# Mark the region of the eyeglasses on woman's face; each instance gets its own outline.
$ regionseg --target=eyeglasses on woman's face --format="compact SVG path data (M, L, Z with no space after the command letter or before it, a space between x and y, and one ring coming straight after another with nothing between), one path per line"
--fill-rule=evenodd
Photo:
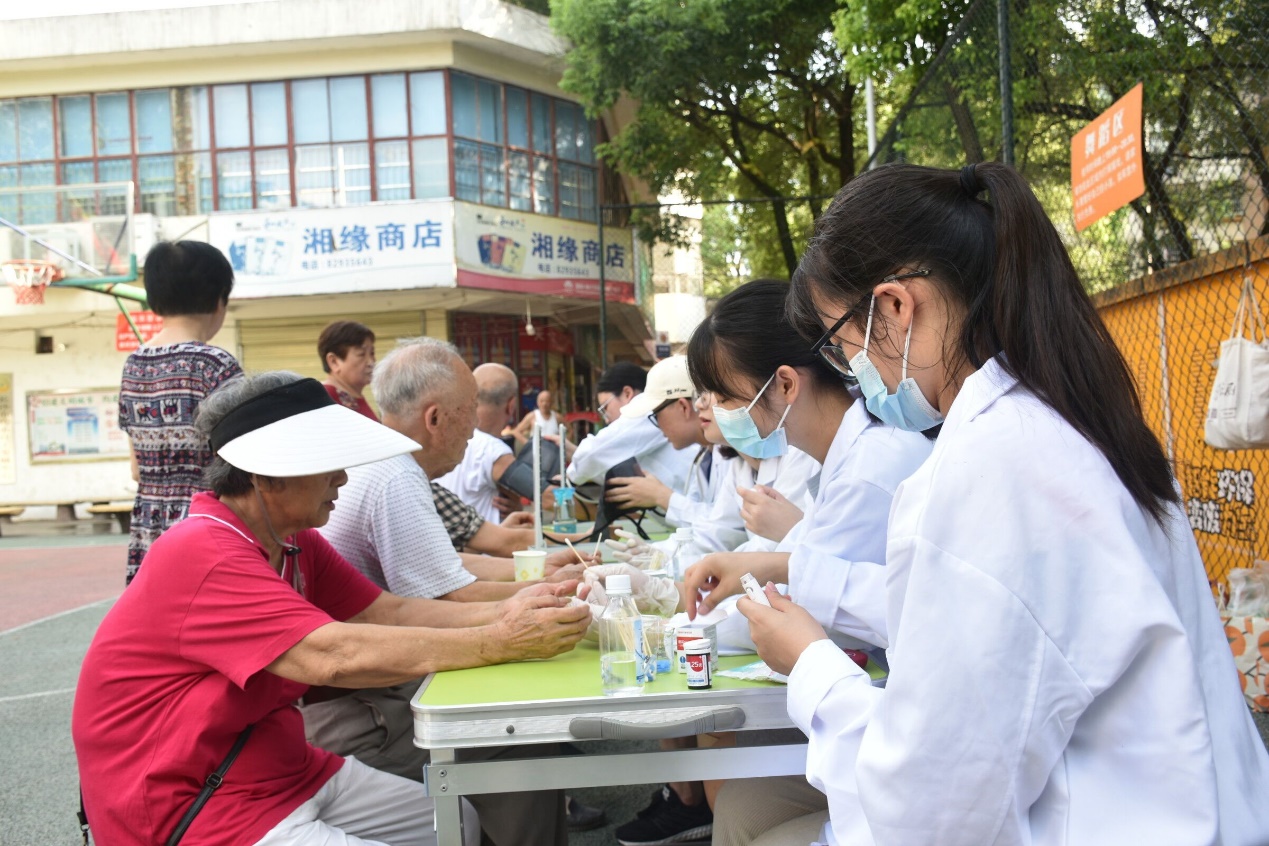
M841 344L833 342L833 338L844 325L856 316L873 297L871 291L854 306L846 311L813 345L812 352L816 352L835 370L842 375L853 379L854 375L849 363L852 356L843 349ZM929 276L931 269L925 268L912 271L888 275L881 280L880 284L912 278Z

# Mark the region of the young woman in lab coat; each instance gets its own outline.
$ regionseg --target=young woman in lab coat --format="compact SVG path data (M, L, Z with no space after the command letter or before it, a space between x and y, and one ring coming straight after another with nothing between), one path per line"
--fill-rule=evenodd
M738 580L749 571L760 579L790 583L794 596L813 598L816 618L838 631L841 642L854 648L886 646L884 603L886 520L896 488L930 455L931 443L925 436L881 424L855 399L843 378L816 354L784 317L789 283L760 279L744 285L722 299L689 341L688 360L694 383L714 398L713 417L733 446L772 463L787 444L798 448L823 468L808 485L816 494L804 517L773 550L724 553L707 556L688 570L684 593L692 616L701 590L709 593L699 602L702 613L743 592ZM810 831L819 831L826 799L800 777L749 782L728 782L717 790L714 842L720 846L742 846L764 831L779 843L792 819L819 811ZM784 502L764 491L748 491L744 506L750 522L767 520L764 510L778 511ZM719 624L720 642L748 640L738 615ZM781 466L773 488L780 491L786 471L798 468Z
M790 309L809 337L826 328L825 357L857 378L871 411L896 426L918 429L943 423L932 457L895 496L889 527L887 576L890 677L885 691L875 689L804 609L768 590L772 608L740 600L763 658L789 675L789 713L810 738L807 777L829 796L833 842L845 844L1017 844L1090 846L1131 843L1242 846L1269 843L1269 759L1249 717L1199 554L1164 452L1144 421L1129 370L1081 285L1057 232L1025 182L1008 166L987 162L956 172L893 164L862 174L842 189L820 221L793 283Z
M702 589L701 611L710 611L726 598L743 592L738 579L749 571L762 581L789 583L793 594L811 603L811 611L823 624L861 642L850 645L886 647L884 604L886 521L895 489L930 455L931 443L925 436L879 423L852 395L842 377L802 340L783 316L789 285L780 281L760 280L745 284L722 299L689 341L688 361L694 383L715 397L714 417L728 441L742 453L769 458L783 453L786 441L822 464L813 505L774 551L710 555L693 567L685 580L690 615L697 613L691 602ZM751 514L764 508L763 493L749 493L745 505Z

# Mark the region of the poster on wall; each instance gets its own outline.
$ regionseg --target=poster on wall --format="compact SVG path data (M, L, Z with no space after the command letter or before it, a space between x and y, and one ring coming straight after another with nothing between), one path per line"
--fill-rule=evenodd
M129 458L129 444L127 436L119 427L118 412L119 388L99 388L95 389L69 389L27 392L28 434L31 462L38 463Z
M299 208L273 212L265 211L217 214L209 216L209 241L227 255L235 272L234 299L310 294L454 286L453 210L450 200L400 203L380 203L334 208Z
M454 202L458 286L598 300L601 259L604 267L606 300L634 303L634 250L632 229L605 228L602 249L596 224Z
M143 342L147 342L161 331L163 327L163 318L152 311L145 310L131 312L127 318L122 314L116 315L116 334L115 349L119 352L131 352L137 350ZM141 339L137 338L137 332L141 333ZM133 321L130 325L128 317ZM135 333L132 326L136 327Z
M16 483L16 440L13 395L13 376L9 373L0 373L0 485L11 485Z

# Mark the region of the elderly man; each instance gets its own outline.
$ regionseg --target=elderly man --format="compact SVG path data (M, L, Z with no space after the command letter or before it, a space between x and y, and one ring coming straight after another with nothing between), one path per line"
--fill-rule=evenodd
M405 339L377 365L373 386L385 425L422 445L419 451L354 469L340 495L339 506L321 533L334 547L370 580L403 596L468 600L488 599L511 595L524 586L512 582L512 561L461 555L455 552L433 503L429 477L450 471L462 458L476 418L477 388L475 379L452 345L429 338ZM408 702L419 683L415 682L390 688L322 693L306 698L304 710L307 735L313 744L396 774L418 779L427 754L413 746L413 721ZM558 791L529 791L474 800L485 834L494 844L565 844L567 835L563 795ZM494 750L488 754L542 754L542 748L517 747L513 750ZM558 570L571 556L567 552L548 558L548 570ZM479 571L480 580L463 566Z
M479 366L472 371L477 387L476 428L467 444L463 459L454 469L434 480L473 507L485 521L498 521L504 516L500 511L511 511L499 494L497 484L514 458L511 448L499 437L510 421L518 400L518 379L511 369L501 364L487 363Z
M423 445L418 452L355 469L341 497L341 507L321 532L352 563L373 580L406 595L469 601L498 600L512 595L525 585L514 583L513 560L456 552L437 512L429 480L450 472L461 461L473 432L477 408L477 385L472 373L451 345L427 337L399 342L397 348L378 364L373 386L387 426ZM576 575L573 569L560 570L576 563L570 552L562 551L547 557L547 570L553 579Z

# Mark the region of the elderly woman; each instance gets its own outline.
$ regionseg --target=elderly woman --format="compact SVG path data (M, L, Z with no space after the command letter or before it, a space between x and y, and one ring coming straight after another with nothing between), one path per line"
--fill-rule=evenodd
M206 474L211 492L194 496L189 517L156 540L137 579L104 619L83 663L72 724L87 814L99 842L117 844L183 843L188 844L434 844L432 808L422 785L316 749L306 742L301 716L292 704L311 684L357 688L396 684L435 671L558 654L571 648L586 630L590 612L564 597L576 584L537 586L501 603L458 603L399 597L377 588L343 560L315 529L326 522L347 478L344 468L413 452L418 444L332 401L319 382L283 372L230 382L204 400L196 424L216 455ZM209 774L223 771L223 785L208 797L199 794ZM465 830L478 838L479 826L471 819Z
M328 375L324 385L327 392L335 401L374 420L378 418L362 394L371 384L376 358L374 332L368 327L356 321L340 320L327 325L319 336L318 351L323 369Z

